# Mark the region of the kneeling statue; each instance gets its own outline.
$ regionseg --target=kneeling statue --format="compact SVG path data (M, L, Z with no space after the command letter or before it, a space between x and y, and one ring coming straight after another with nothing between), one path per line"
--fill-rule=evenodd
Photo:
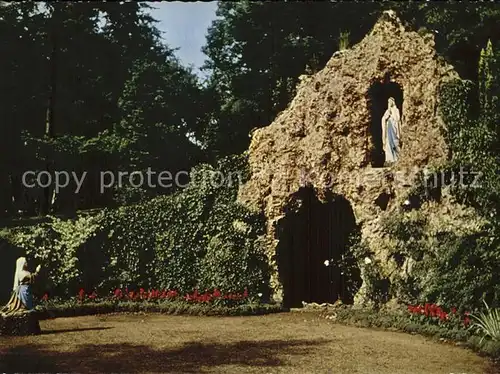
M39 264L34 273L28 272L28 264L25 257L19 257L16 262L16 269L14 279L13 292L9 301L5 307L0 310L0 314L2 321L0 334L13 334L17 335L26 334L35 334L40 332L38 321L34 313L33 297L31 287L35 280L41 269Z

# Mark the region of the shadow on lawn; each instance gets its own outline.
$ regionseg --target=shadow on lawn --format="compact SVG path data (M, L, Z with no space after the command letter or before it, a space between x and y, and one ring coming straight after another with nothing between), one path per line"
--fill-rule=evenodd
M24 345L4 349L0 363L0 372L141 372L185 372L198 373L205 367L214 367L226 365L232 365L260 367L269 367L286 366L287 362L280 360L278 356L310 354L314 347L328 343L328 340L294 340L290 341L280 340L258 342L252 341L244 341L228 344L190 342L179 348L168 350L154 350L147 346L141 345L119 344L95 345L89 344L74 352L59 352L42 345Z
M107 330L112 328L110 327L97 327L93 328L82 328L70 329L50 330L42 330L41 335L49 335L63 333L79 332L88 331L94 331Z

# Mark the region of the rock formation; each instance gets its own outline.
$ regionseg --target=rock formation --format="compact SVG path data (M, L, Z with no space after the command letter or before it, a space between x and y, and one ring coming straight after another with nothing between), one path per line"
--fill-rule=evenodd
M433 34L423 35L405 28L393 11L384 13L368 35L359 43L347 50L336 52L323 69L312 76L302 76L295 97L286 110L280 113L272 124L254 132L248 153L252 178L240 188L239 200L252 209L264 211L267 221L267 251L274 270L271 283L276 300L281 298L282 284L278 273L276 251L279 241L276 232L276 225L296 202L299 189L306 184L311 185L321 200L329 191L344 198L351 204L357 224L361 226L361 235L369 244L373 252L377 254L376 243L380 235L379 217L400 209L406 199L416 172L445 162L450 157L443 133L443 124L438 111L438 91L443 82L458 77L457 73L436 54ZM402 147L399 160L395 164L385 165L379 162L381 145L380 120L388 98L398 94L397 100L402 117L401 132Z

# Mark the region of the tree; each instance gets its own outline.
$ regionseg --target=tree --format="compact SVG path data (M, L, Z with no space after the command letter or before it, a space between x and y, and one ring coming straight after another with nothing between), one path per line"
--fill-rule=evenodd
M204 139L216 155L220 155L243 152L248 146L250 129L269 125L280 111L286 108L293 96L300 75L314 73L323 67L341 43L345 44L344 36L348 33L350 45L357 43L367 34L383 10L391 8L397 11L400 17L415 29L424 27L435 34L438 52L447 58L458 70L464 78L477 80L477 64L470 62L478 60L480 49L490 37L495 44L500 35L500 8L494 4L459 4L448 1L444 3L426 2L380 2L360 3L338 2L292 3L243 1L239 2L219 2L217 17L209 30L204 50L208 57L204 68L212 73L208 89L218 95L212 106L212 121L206 123Z
M8 155L0 160L0 178L2 182L0 197L0 213L22 210L29 214L55 213L69 207L73 210L114 204L112 196L100 194L98 177L101 170L129 169L135 165L126 164L121 144L134 144L147 154L156 155L167 137L171 148L178 145L185 154L170 158L168 167L185 168L196 160L196 150L187 150L185 133L195 131L202 116L199 90L194 75L174 61L173 51L162 43L153 19L143 11L148 7L143 3L101 3L79 2L29 3L23 2L0 8L0 30L2 34L0 45L0 68L3 105L1 111L6 120L1 123L3 153ZM78 196L74 195L71 186L55 196L48 187L45 194L39 194L36 189L25 188L20 181L25 170L59 170L74 171L79 175L86 171L89 175ZM164 98L150 103L146 101L157 97L160 89L164 90ZM135 80L134 76L149 77L150 81L144 84ZM129 121L133 114L138 121L135 128ZM131 127L125 132L127 121Z
M400 13L401 17L416 29L424 28L432 32L435 36L437 50L443 56L454 66L464 79L477 80L479 54L490 38L494 44L500 41L500 7L493 3L488 2L468 3L459 3L451 1L441 2L400 2L394 3L394 7Z
M5 213L5 209L11 214L23 207L23 199L20 182L22 170L26 168L27 154L27 149L21 136L23 130L28 128L33 129L39 118L39 124L43 125L44 106L44 78L39 72L44 70L46 65L43 52L43 45L41 35L37 31L44 23L43 17L36 11L37 7L35 3L22 2L0 7L0 30L2 37L0 44L0 72L2 76L0 80L0 94L2 105L0 111L2 115L0 144L2 151L2 156L0 160L0 215Z
M115 134L124 140L120 148L122 166L132 171L146 172L148 168L156 172L168 171L173 175L181 171L188 172L190 168L200 161L201 156L198 146L189 140L187 135L197 125L198 117L197 104L200 100L200 93L195 76L189 71L183 68L176 59L169 59L162 64L145 61L137 61L132 70L129 78L125 84L122 96L119 101L122 120L115 128Z
M254 128L269 125L279 112L284 110L295 93L298 77L306 72L313 73L323 67L337 49L343 30L350 30L351 42L358 42L367 33L374 23L382 7L377 3L364 4L324 3L284 3L268 2L260 3L244 1L236 3L219 3L216 19L209 30L204 51L208 57L204 69L211 71L211 79L208 85L210 91L216 93L217 97L212 108L213 120L206 124L205 138L207 143L216 156L242 152L248 147L250 131Z

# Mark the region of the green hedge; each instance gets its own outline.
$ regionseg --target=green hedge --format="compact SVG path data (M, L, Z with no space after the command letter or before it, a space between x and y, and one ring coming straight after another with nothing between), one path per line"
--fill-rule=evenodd
M157 313L173 315L216 316L230 316L261 315L287 311L277 304L247 303L230 307L210 304L190 303L182 301L175 301L158 303L150 302L138 302L128 301L124 302L104 301L93 303L66 303L45 305L40 305L36 307L37 314L41 320L46 319L64 317L72 317L90 315L95 315L117 313Z
M70 297L80 289L110 291L116 288L151 288L174 289L182 293L197 289L212 289L217 288L223 292L242 291L245 287L253 295L262 294L264 298L269 294L269 271L261 240L264 230L264 221L261 215L251 213L236 201L238 186L238 175L243 180L247 177L245 157L234 157L222 160L216 167L200 165L192 171L190 184L183 190L173 195L160 197L144 203L80 215L75 219L64 219L51 217L50 221L33 226L11 228L4 235L12 244L24 249L33 266L41 262L44 269L36 285L35 291L39 296L46 292L52 296ZM225 183L213 183L222 174L225 178ZM7 264L14 270L15 262Z

